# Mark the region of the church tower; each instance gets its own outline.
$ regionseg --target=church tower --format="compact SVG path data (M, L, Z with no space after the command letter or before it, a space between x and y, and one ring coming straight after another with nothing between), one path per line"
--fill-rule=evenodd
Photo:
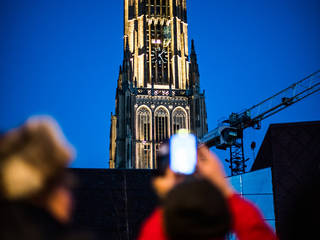
M180 128L190 129L194 134L200 137L207 133L206 111L204 93L200 92L199 73L194 43L192 40L190 56L188 46L187 17L186 0L124 0L124 58L119 70L118 84L116 91L116 101L115 114L111 115L110 143L109 164L110 168L143 168L152 169L157 167L157 152L162 141L168 138Z

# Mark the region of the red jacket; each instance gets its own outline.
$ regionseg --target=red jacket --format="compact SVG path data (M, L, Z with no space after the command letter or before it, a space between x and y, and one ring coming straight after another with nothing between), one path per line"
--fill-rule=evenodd
M232 230L236 235L239 240L270 240L277 239L274 233L270 227L266 224L262 217L258 209L249 202L238 195L235 194L229 198L228 202L232 216L233 222ZM145 222L142 227L138 240L166 240L167 238L164 230L163 219L163 212L161 208L157 208L152 214Z

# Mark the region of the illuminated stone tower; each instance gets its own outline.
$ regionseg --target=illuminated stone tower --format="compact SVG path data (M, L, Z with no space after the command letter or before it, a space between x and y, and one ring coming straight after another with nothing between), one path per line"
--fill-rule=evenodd
M109 164L110 168L156 168L157 164L156 154L160 143L181 128L189 129L201 138L207 131L206 112L204 94L200 92L199 74L196 54L193 41L190 56L188 46L187 19L186 0L124 0L124 59L120 68L116 96L116 105L115 114L111 116L110 143L110 149Z

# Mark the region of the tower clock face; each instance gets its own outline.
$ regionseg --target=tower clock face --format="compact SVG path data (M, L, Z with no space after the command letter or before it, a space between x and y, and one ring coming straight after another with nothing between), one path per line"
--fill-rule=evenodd
M162 65L163 63L167 63L168 61L167 55L168 55L166 50L159 47L154 49L153 49L151 53L152 61L154 63L158 63L158 65Z
M158 59L160 59L163 63L167 63L168 62L167 59L167 51L165 49L161 49L158 54Z

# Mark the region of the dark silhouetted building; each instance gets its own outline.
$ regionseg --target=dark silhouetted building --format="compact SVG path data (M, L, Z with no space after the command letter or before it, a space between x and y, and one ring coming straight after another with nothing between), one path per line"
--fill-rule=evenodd
M274 199L275 219L276 230L280 239L312 239L318 235L318 219L320 215L320 120L313 122L305 122L278 124L271 124L268 130L252 168L253 171L264 168L271 167Z
M121 239L136 239L140 226L143 221L152 211L157 203L157 198L151 187L151 178L156 174L156 170L131 170L109 169L72 169L78 180L77 188L74 190L76 203L75 209L74 224L81 229L92 231L98 235L102 239L118 240Z

